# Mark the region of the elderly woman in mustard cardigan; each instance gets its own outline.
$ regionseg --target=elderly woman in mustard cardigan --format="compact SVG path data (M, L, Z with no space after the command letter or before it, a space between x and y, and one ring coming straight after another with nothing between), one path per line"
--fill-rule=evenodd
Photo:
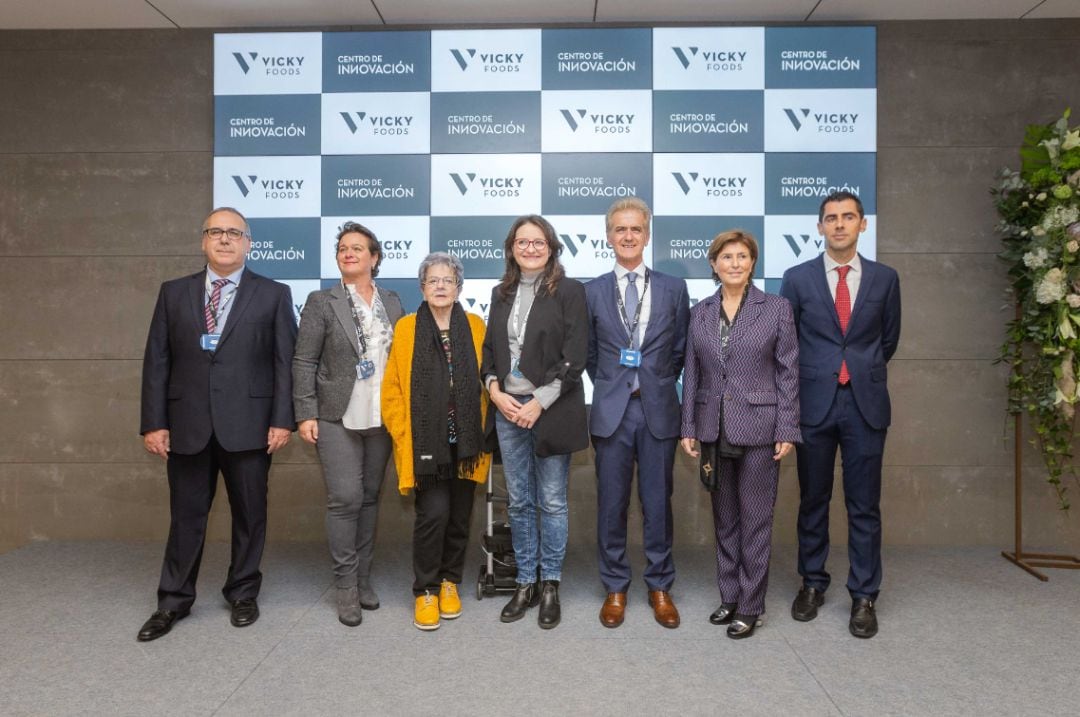
M465 312L457 300L464 277L462 261L446 253L432 253L420 263L419 278L424 300L416 313L402 318L397 325L382 388L382 418L391 436L401 494L415 493L415 518L413 544L415 614L414 625L421 630L437 630L441 618L454 619L462 613L458 587L462 579L476 484L485 481L492 455L484 451L483 427L488 403L480 378L479 368L485 327L482 318Z

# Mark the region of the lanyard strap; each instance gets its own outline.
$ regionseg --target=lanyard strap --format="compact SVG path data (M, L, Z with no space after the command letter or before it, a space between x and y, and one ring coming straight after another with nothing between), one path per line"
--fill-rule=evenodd
M359 315L358 308L352 297L352 293L347 285L341 284L345 290L347 299L350 307L350 312L352 315L357 336L360 353L362 359L367 359L367 341Z
M648 289L650 278L650 272L647 267L644 271L644 283L642 291L637 304L632 322L627 315L622 294L618 286L618 281L616 281L616 295L617 305L623 322L630 336L631 348L633 347L634 341L634 336L639 322L646 293Z
M216 308L214 314L214 319L215 327L220 323L220 319L224 312L227 305L235 295L238 289L238 284L228 279L226 284L222 286L220 303ZM206 284L206 301L204 305L208 305L212 296L212 280L210 280L208 274ZM230 286L232 287L227 296L225 296L225 292Z
M530 305L529 310L523 318L519 316L521 301L522 288L520 278L519 280L511 315L514 330L518 343L519 347L523 346L525 332L528 319L532 309L535 304L537 299L536 288L536 283L539 279L539 277L533 282L533 300Z

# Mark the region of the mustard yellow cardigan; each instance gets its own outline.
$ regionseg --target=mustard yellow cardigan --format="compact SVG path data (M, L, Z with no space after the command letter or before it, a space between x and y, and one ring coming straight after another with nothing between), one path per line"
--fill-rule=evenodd
M415 337L416 313L404 317L396 324L381 391L381 409L382 421L393 440L393 449L399 492L404 495L415 487L415 479L413 468L413 448L411 434L411 402L410 398L411 374ZM475 314L467 313L474 345L478 369L481 363L482 345L485 332L484 321ZM475 469L470 477L474 481L481 483L486 481L492 457L490 453L482 453ZM486 391L478 387L481 392L481 427L486 416L489 403Z

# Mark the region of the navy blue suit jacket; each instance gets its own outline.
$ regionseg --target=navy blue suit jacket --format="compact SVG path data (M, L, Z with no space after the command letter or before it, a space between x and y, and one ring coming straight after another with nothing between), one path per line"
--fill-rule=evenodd
M780 294L790 302L799 339L799 364L801 423L810 426L818 425L824 420L833 401L838 384L837 379L842 361L846 360L852 389L859 411L870 426L879 430L888 427L891 421L891 407L887 384L887 364L897 349L901 323L901 301L898 275L895 269L860 256L862 275L846 334L841 332L838 315L826 280L823 256L791 268L784 273Z
M245 269L215 353L200 349L200 336L206 332L204 313L206 271L163 283L151 322L143 363L141 434L160 429L170 429L171 452L193 455L205 448L212 433L225 451L236 452L266 448L269 427L294 429L291 364L297 332L289 287Z
M641 363L637 371L645 418L651 434L658 439L678 438L680 429L680 406L676 389L676 382L683 368L690 311L687 285L683 279L649 270L650 313L646 333L641 338ZM614 271L587 282L585 289L589 315L589 345L586 370L594 385L590 425L590 434L604 438L611 436L622 421L630 396L634 369L619 364L620 352L629 346L629 335L616 303L617 284Z

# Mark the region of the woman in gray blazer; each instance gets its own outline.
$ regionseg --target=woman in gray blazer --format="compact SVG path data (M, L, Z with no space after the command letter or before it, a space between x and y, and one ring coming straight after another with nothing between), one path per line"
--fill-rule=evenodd
M395 325L404 313L397 293L377 287L373 281L382 259L381 244L370 230L356 222L346 222L338 233L334 245L342 282L329 289L311 292L303 310L293 362L293 400L300 437L317 447L327 491L326 526L336 588L339 621L351 627L361 624L363 609L378 609L379 600L371 585L370 576L379 494L391 448L391 439L381 420L381 385Z

